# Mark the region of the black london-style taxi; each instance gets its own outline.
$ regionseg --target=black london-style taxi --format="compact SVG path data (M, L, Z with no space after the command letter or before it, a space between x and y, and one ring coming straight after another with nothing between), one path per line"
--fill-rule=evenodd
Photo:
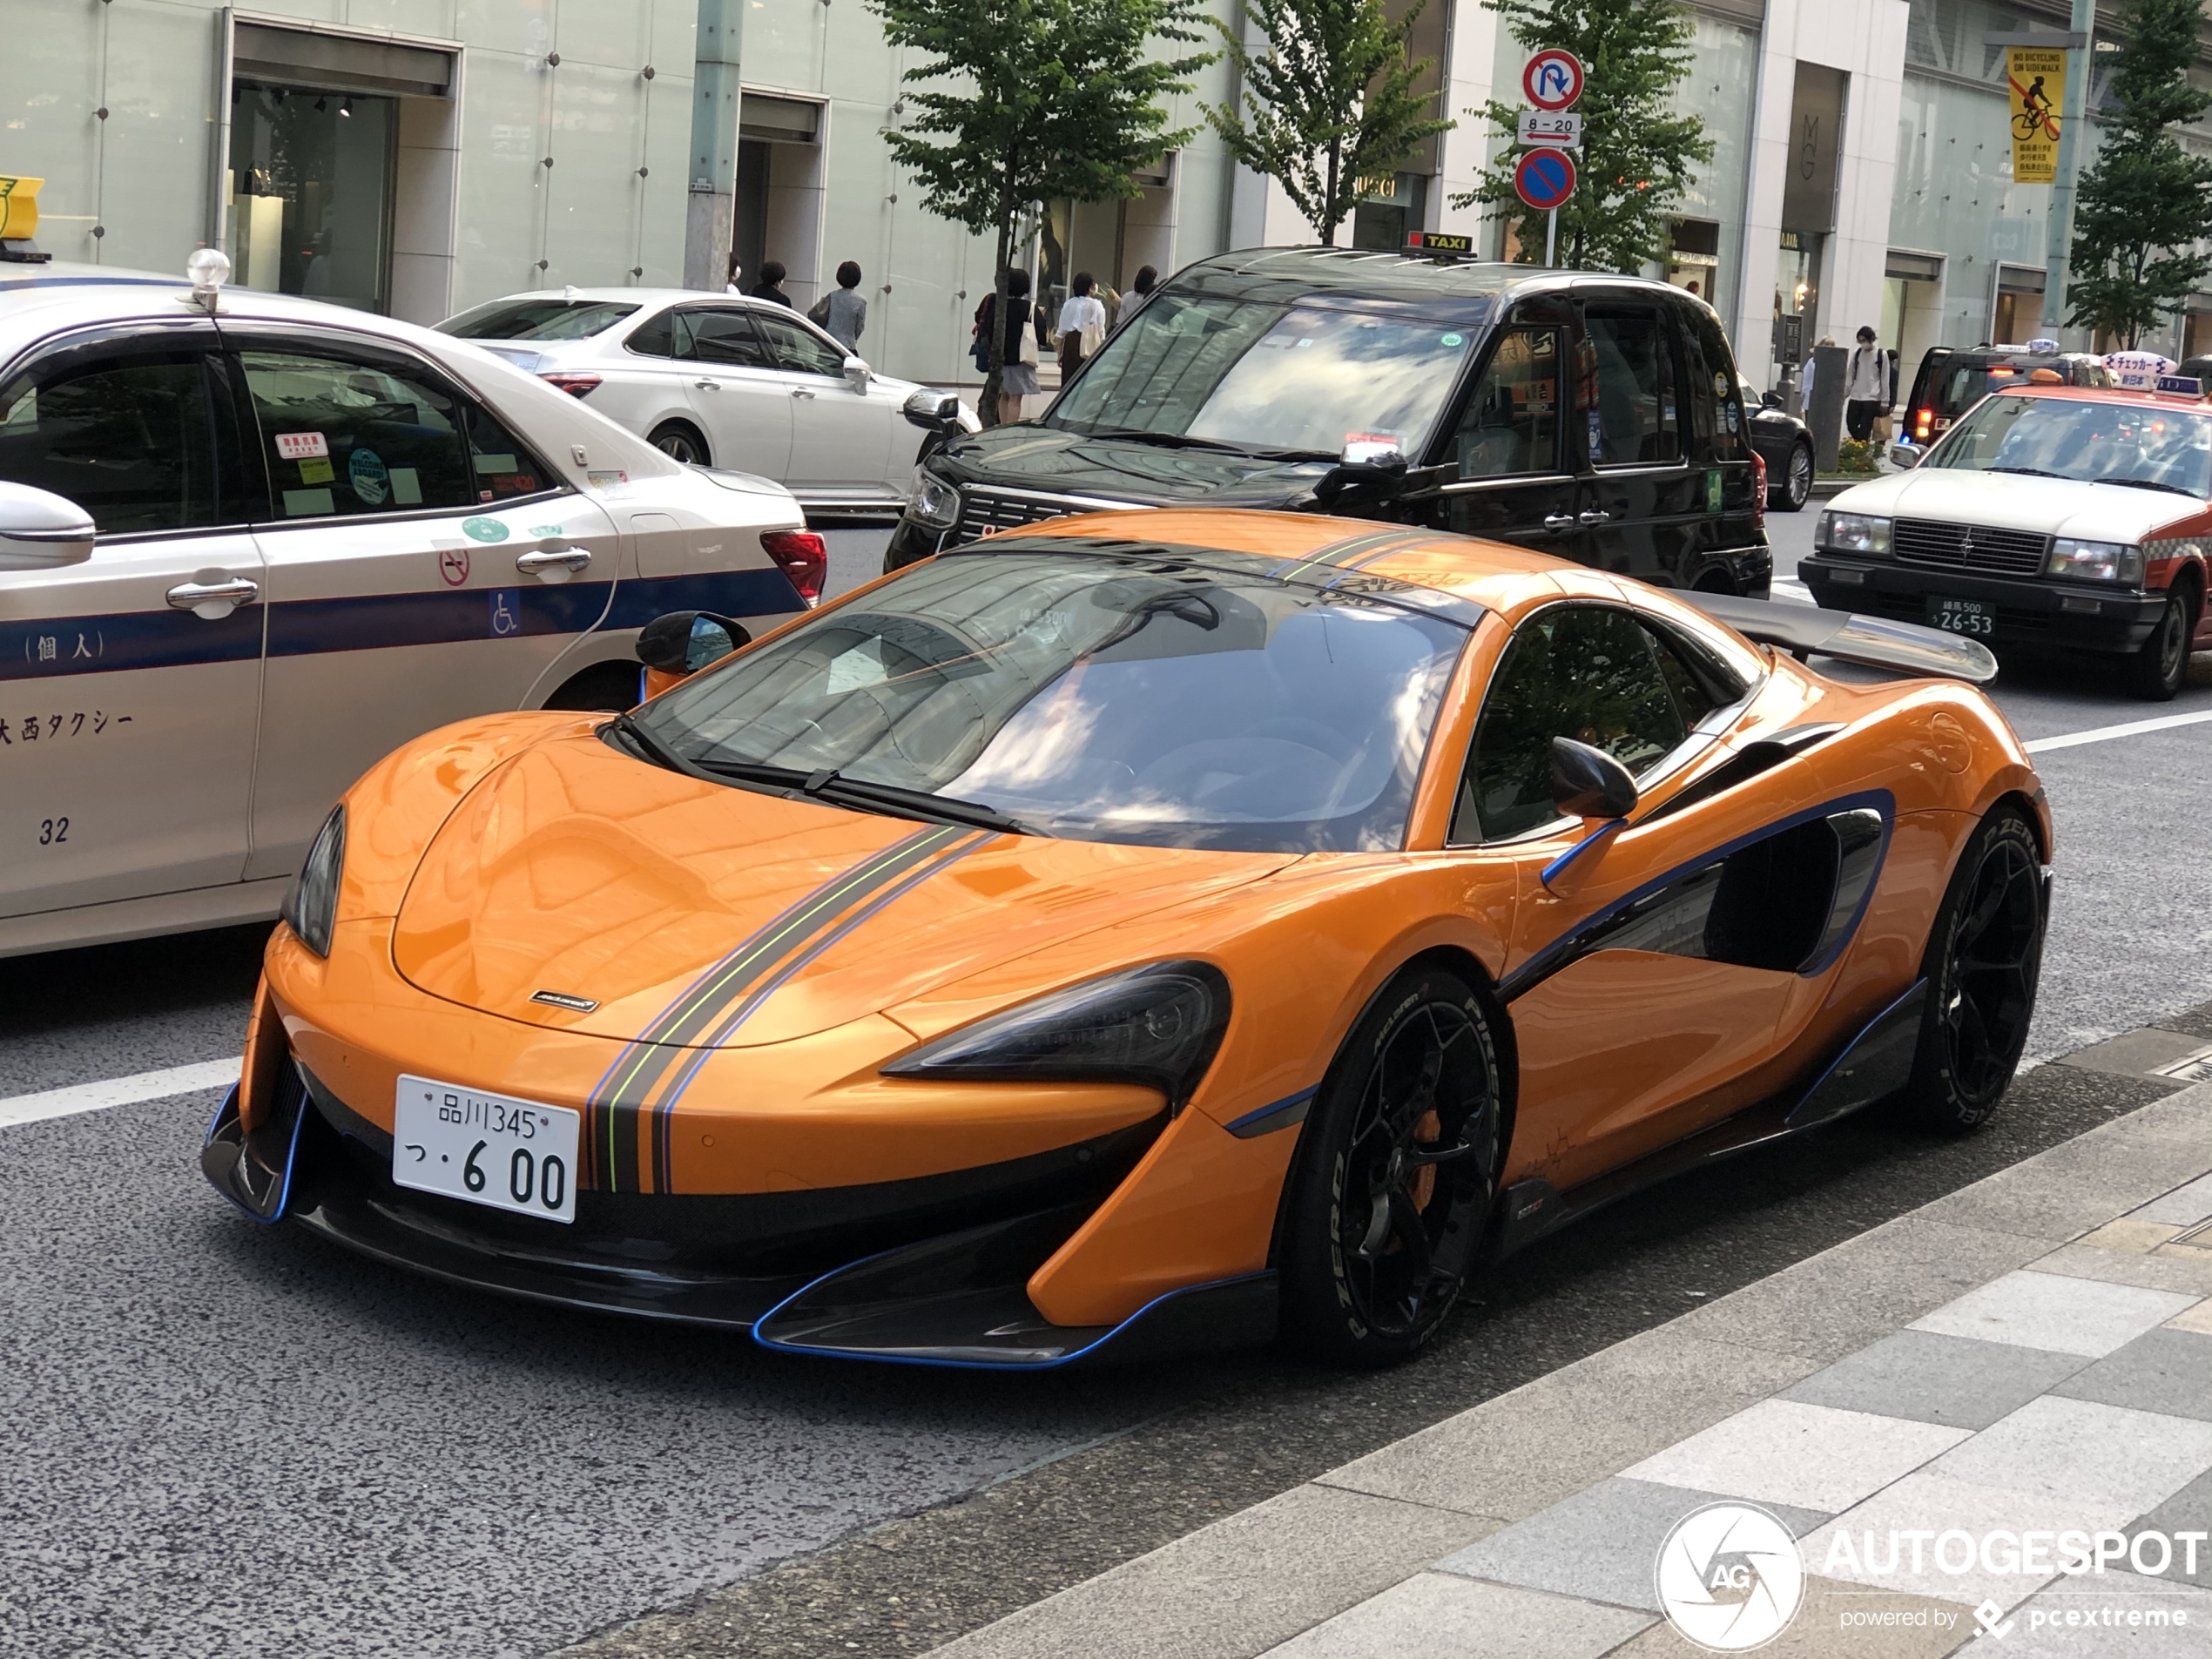
M946 436L922 463L911 501L886 553L887 571L992 532L1069 513L1181 504L1318 511L1489 536L1663 585L1765 597L1772 569L1763 523L1766 496L1733 358L1716 315L1698 298L1657 281L1363 250L1311 247L1245 250L1188 266L1132 313L1036 421ZM908 418L951 422L950 396L920 393Z

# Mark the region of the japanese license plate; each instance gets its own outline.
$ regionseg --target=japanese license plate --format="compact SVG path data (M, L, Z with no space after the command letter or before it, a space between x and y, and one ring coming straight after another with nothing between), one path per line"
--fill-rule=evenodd
M393 1163L396 1184L565 1224L573 1221L580 1115L577 1111L403 1075L396 1090Z
M1993 637L1996 630L1997 605L1991 601L1931 595L1926 601L1926 624L1943 631L1985 638Z

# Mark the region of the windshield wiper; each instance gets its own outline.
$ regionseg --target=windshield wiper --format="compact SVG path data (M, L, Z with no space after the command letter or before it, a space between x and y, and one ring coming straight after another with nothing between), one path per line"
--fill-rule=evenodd
M2107 483L2175 493L2197 499L2196 493L2185 488L2151 479L2118 475L2107 475L2094 481L2099 483Z
M2064 479L2065 475L2033 467L1993 465L1983 470L2027 475L2031 475Z
M1317 451L1241 443L1193 435L1132 428L1102 428L1089 435L1108 436L1161 447L1203 448L1264 459L1335 461L1337 456Z
M1046 833L981 804L898 786L846 778L833 769L806 771L763 763L732 760L693 761L675 751L626 712L610 724L648 759L667 769L705 781L734 783L792 798L811 798L846 807L1018 834L1041 836Z

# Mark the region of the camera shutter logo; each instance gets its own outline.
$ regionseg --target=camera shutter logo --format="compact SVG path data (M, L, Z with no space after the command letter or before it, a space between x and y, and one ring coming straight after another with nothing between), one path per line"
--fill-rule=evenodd
M1801 1607L1804 1568L1796 1541L1785 1525L1764 1509L1741 1503L1717 1502L1696 1509L1678 1521L1661 1546L1654 1575L1660 1605L1674 1629L1694 1644L1712 1652L1736 1654L1761 1647L1786 1629Z

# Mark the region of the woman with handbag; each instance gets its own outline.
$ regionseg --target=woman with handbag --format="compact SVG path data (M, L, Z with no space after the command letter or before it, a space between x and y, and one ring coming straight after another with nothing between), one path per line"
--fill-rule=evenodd
M1075 276L1070 296L1062 306L1056 329L1059 363L1063 382L1103 345L1106 324L1105 305L1096 296L1096 280L1087 271Z
M997 402L998 424L1011 424L1021 421L1022 398L1038 395L1042 389L1035 375L1038 351L1029 295L1032 279L1025 269L1008 270L1005 283L1009 299L1001 341L1003 353ZM995 293L986 295L978 311L975 361L988 378L995 299Z

